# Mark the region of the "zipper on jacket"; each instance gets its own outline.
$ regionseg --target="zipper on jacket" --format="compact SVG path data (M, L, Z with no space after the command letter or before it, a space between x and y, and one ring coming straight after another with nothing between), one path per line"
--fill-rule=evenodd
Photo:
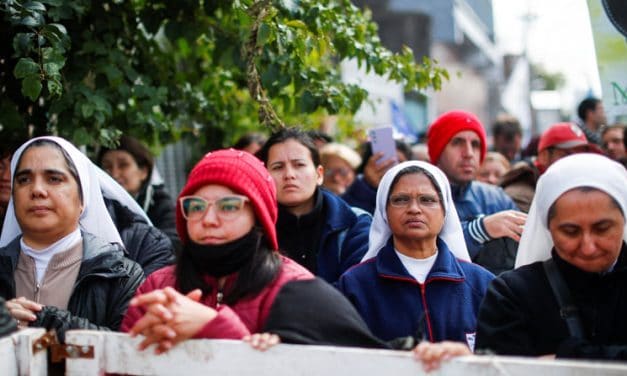
M218 307L222 304L223 296L223 292L222 288L220 288L217 290L216 297L216 307Z
M33 267L34 277L35 290L34 293L34 301L37 303L39 303L40 299L40 292L41 286L39 282L37 277L37 273L36 266Z
M40 297L40 287L41 287L39 283L37 282L36 281L35 290L35 302L39 303Z
M433 342L434 341L429 311L427 304L426 297L426 289L425 284L418 283L420 288L425 318L427 324L427 328L429 336L429 341Z

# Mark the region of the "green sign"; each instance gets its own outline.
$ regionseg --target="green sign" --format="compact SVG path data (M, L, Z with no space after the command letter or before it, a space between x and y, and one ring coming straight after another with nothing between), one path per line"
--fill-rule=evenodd
M591 23L601 84L603 102L609 121L613 122L620 118L627 118L627 0L587 0Z

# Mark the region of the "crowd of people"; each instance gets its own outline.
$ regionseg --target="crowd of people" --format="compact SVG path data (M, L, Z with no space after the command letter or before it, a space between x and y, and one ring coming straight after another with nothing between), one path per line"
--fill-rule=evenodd
M0 239L0 336L28 326L55 330L62 342L68 329L123 331L143 338L139 347L162 353L190 338L224 338L242 340L263 351L280 342L410 350L430 369L451 356L477 353L593 359L627 360L626 296L627 292L627 179L624 125L605 126L601 101L589 99L579 106L580 123L554 123L523 151L521 125L511 116L499 117L492 128L492 149L483 124L473 113L460 110L446 112L430 123L425 144L412 148L397 139L397 161L386 160L366 142L359 153L348 146L298 128L284 128L266 137L256 134L241 138L232 148L209 152L194 165L175 201L166 190L149 149L138 140L123 135L117 148L102 148L93 161L65 139L49 136L6 143L0 151L0 209L3 224Z

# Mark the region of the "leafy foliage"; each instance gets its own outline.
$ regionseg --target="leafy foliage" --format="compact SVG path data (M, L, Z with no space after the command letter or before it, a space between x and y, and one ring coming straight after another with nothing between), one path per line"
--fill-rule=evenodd
M4 37L0 43L0 87L2 91L0 123L4 129L23 129L30 124L35 126L37 134L55 132L80 144L113 143L121 133L129 133L152 143L170 141L184 135L193 135L205 148L222 147L244 131L258 129L261 124L271 128L297 123L307 126L326 114L351 115L367 97L366 91L355 85L343 83L337 65L342 59L356 59L361 67L405 84L406 90L437 89L448 73L427 59L417 64L411 50L406 49L400 54L393 54L382 46L377 35L377 27L370 19L370 15L353 6L349 0L178 0L105 0L44 0L34 1L0 0L0 30Z

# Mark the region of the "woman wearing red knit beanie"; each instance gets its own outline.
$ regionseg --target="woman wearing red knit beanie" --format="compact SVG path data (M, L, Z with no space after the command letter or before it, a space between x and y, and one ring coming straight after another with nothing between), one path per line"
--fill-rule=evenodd
M146 336L140 347L145 348L153 343L157 343L157 352L166 351L177 343L188 338L215 338L240 339L261 331L273 302L281 287L289 281L314 278L308 271L293 261L279 254L275 226L277 218L276 188L272 179L262 162L247 152L230 149L208 153L192 170L177 202L176 213L177 232L184 246L176 264L157 271L150 275L138 290L122 323L122 330Z

